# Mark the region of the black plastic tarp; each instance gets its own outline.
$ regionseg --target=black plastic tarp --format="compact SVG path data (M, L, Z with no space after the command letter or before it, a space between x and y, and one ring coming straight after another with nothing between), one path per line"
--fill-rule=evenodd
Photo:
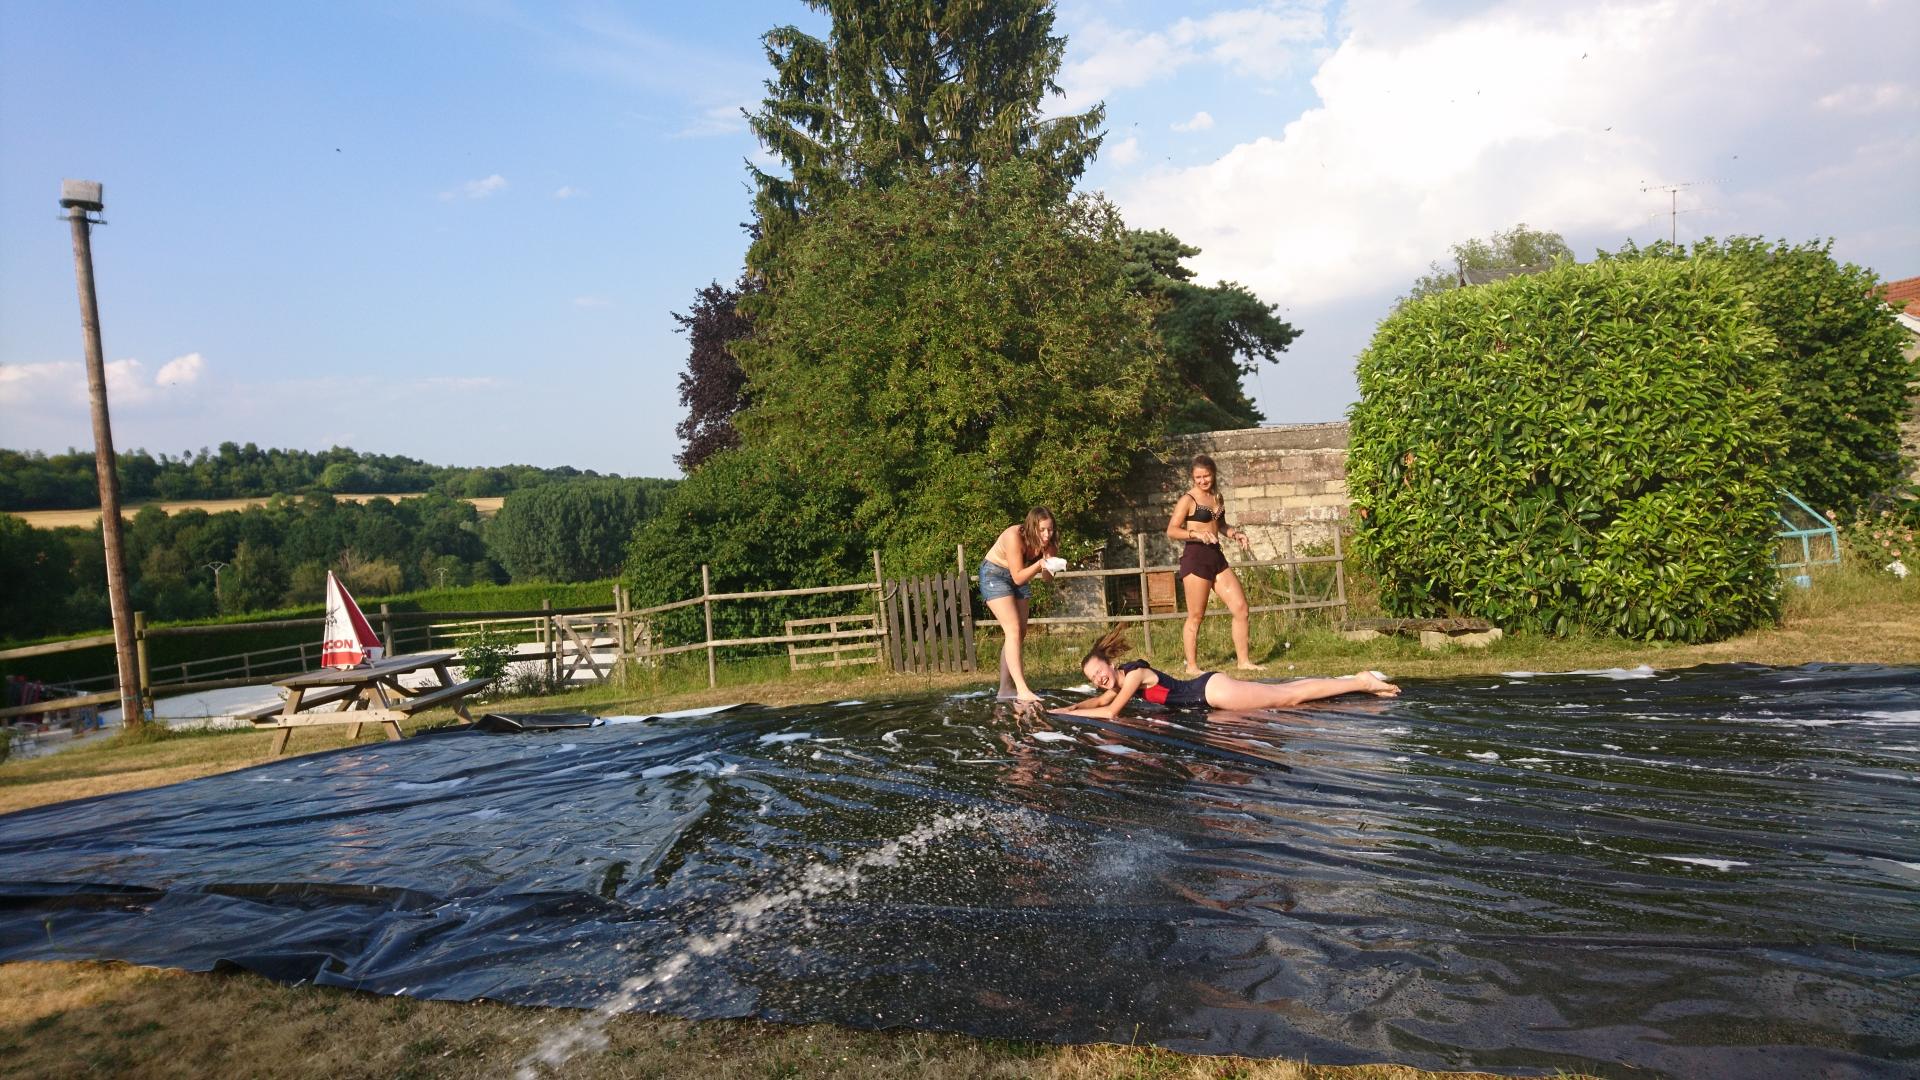
M1258 715L1142 712L1108 724L1016 712L981 695L763 708L527 734L450 733L285 760L187 783L0 816L0 960L107 958L201 970L232 964L273 977L421 997L951 1030L1039 1040L1149 1042L1181 1050L1525 1072L1560 1069L1689 1077L1898 1073L1920 1058L1920 668L1719 666L1682 671L1490 676L1411 683L1400 700L1349 699Z

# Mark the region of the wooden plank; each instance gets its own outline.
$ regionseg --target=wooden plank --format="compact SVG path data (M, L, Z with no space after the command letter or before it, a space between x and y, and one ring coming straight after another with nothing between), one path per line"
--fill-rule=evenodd
M973 593L967 577L963 572L959 578L962 621L964 670L974 672L979 670L972 603Z
M946 606L947 616L946 631L947 648L950 658L949 671L960 672L966 670L961 644L962 607L966 591L966 583L962 574L958 570L941 575L946 580L947 596Z
M919 578L919 597L921 621L921 636L924 646L922 671L930 673L938 672L937 649L937 598L933 578Z
M275 681L275 685L287 688L336 685L347 685L358 682L370 682L381 678L403 674L447 662L458 654L450 651L387 658L361 667L345 669L323 669Z
M0 718L30 715L101 704L118 703L120 698L119 690L113 690L75 697L57 699L26 705L16 706L0 709Z
M904 670L914 674L920 672L920 623L914 614L914 578L907 578L900 583L900 640L900 662L905 664Z
M786 620L785 625L789 627L801 627L823 625L836 625L842 623L864 623L870 626L877 626L877 616L872 613L853 613L846 615Z
M910 584L908 592L910 607L909 617L914 647L912 670L919 674L928 672L925 580L915 578Z
M934 576L932 582L936 595L934 634L936 639L940 671L950 673L959 670L958 659L953 646L957 638L957 627L953 620L953 595L951 574L943 572Z
M448 701L457 701L486 687L490 680L477 679L439 688L433 691L400 703L391 707L392 711L408 715L430 708Z
M790 589L711 594L707 599L720 600L762 599L793 596L822 595L868 590L872 588L871 584L862 583L849 585L796 588Z
M899 609L899 582L892 582L883 587L880 601L886 613L885 621L887 633L886 642L891 669L897 673L902 671L902 636L904 625Z
M0 650L0 660L20 659L104 646L111 646L115 644L114 634L108 633L4 650Z
M946 574L942 573L931 576L929 583L934 595L932 612L934 617L931 631L935 645L939 671L944 673L957 670L951 648L952 635L948 633L950 613L950 580Z

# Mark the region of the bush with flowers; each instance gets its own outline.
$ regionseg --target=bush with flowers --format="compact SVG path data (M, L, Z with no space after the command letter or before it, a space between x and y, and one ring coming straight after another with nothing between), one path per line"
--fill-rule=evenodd
M1920 504L1920 502L1909 502L1896 510L1885 509L1862 514L1845 528L1845 541L1849 556L1864 566L1903 579L1911 573L1920 572Z

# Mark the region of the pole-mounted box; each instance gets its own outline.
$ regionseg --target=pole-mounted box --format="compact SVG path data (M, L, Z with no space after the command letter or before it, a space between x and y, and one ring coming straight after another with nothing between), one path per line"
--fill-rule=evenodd
M60 205L64 208L78 207L88 211L99 211L103 209L103 186L101 182L84 180L62 179Z

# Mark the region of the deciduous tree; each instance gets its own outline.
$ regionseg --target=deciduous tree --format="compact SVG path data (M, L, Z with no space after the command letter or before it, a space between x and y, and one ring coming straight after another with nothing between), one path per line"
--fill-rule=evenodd
M1409 294L1399 300L1396 304L1458 287L1460 274L1465 271L1511 269L1549 265L1561 261L1572 261L1573 253L1558 232L1531 229L1521 222L1505 232L1498 232L1485 239L1470 239L1451 247L1451 266L1436 261L1430 264L1430 272L1417 279Z

